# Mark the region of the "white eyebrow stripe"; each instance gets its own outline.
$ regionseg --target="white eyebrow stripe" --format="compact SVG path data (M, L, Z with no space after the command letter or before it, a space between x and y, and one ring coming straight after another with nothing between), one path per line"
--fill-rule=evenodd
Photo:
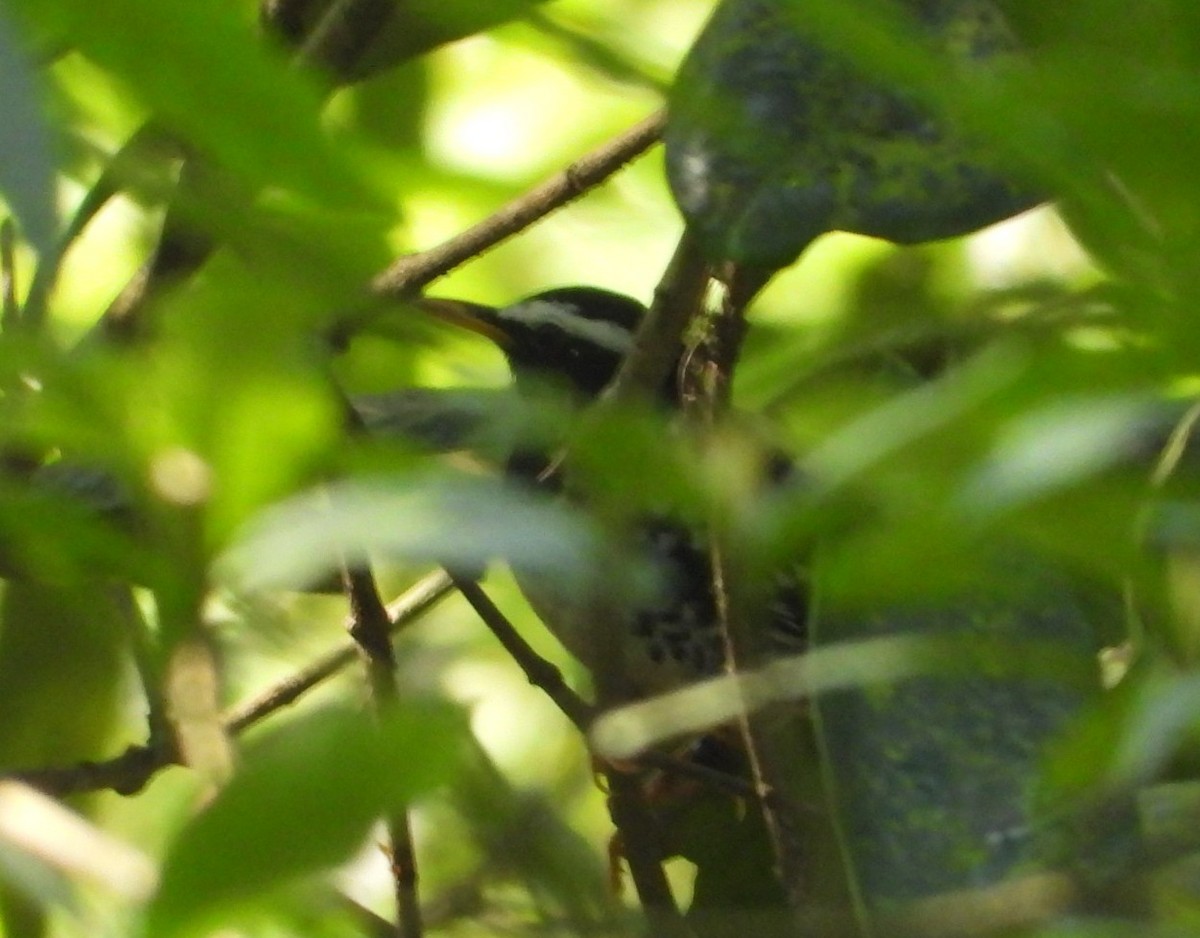
M549 325L557 327L566 335L585 340L600 348L621 355L627 354L633 346L633 336L627 329L611 322L589 319L571 314L562 302L543 300L532 300L501 309L496 314L500 320L508 319L528 326Z

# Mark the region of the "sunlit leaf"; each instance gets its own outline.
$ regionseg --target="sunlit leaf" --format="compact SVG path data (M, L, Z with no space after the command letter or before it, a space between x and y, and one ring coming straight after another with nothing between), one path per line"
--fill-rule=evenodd
M595 531L581 516L560 505L490 480L404 477L331 484L327 490L289 501L264 513L225 556L220 565L228 581L243 589L304 585L347 562L354 563L375 557L412 562L433 562L473 570L496 558L545 575L573 590L587 587L600 544Z
M1080 481L1114 465L1136 451L1147 430L1156 420L1158 407L1149 401L1126 398L1092 398L1051 403L1012 422L998 442L991 458L964 486L959 498L968 512L988 512L1010 508Z

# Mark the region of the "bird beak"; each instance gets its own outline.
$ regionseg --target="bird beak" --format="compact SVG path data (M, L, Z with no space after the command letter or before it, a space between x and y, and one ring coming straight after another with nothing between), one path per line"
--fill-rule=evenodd
M496 310L492 307L467 301L448 299L422 297L412 302L415 307L435 318L448 324L471 331L486 338L502 349L508 348L512 343L512 338L499 322Z

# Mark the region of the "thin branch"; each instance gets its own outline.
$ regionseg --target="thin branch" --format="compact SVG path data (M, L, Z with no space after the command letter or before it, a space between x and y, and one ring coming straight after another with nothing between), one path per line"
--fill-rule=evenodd
M621 839L633 882L654 934L684 938L691 933L679 912L662 867L662 852L657 833L657 822L648 806L639 778L622 769L608 768L605 772L609 794L609 808ZM533 650L475 581L451 573L455 585L521 668L531 683L543 691L585 736L596 710L580 698L566 684L559 670ZM676 767L673 761L664 760L664 766Z
M557 667L534 651L478 584L469 578L454 576L453 583L524 673L531 685L543 691L576 728L586 736L597 710L572 690ZM757 791L751 783L736 775L653 750L640 754L634 762L638 766L692 779L736 797L757 797Z
M152 777L159 771L178 762L179 756L172 748L162 744L153 746L130 746L117 757L102 761L85 761L69 766L22 770L0 775L0 779L21 781L50 795L61 797L74 794L110 790L122 795L132 795L142 790Z
M766 710L742 706L738 722L776 862L776 871L796 922L804 922L809 874L807 867L800 806L795 802L786 746L774 729L773 715ZM735 273L727 279L727 289L719 315L708 324L708 332L689 366L689 397L694 411L710 430L719 423L730 405L733 375L745 330L744 308L766 281L758 272L739 281ZM754 671L769 662L772 650L768 630L754 625L746 613L762 609L746 595L722 531L728 526L716 523L710 549L714 596L724 639L727 668L734 673Z
M167 739L160 744L128 747L121 755L109 760L81 762L70 766L33 769L1 774L0 778L22 781L52 795L59 796L110 789L122 795L132 795L141 790L158 771L177 762L179 757ZM222 721L227 732L236 736L283 708L292 704L305 693L357 660L357 646L348 643L326 655L302 671L278 683L262 694L226 713ZM388 606L392 634L422 615L451 591L450 581L439 572L425 577Z
M401 257L373 279L370 290L377 298L402 299L412 297L430 283L466 261L481 254L598 185L629 162L647 150L658 140L665 119L664 112L657 112L584 156L546 181L523 194L481 222L438 246L416 254Z
M733 797L750 799L759 798L759 792L754 784L741 776L707 766L685 758L678 758L652 749L638 755L634 762L638 766L655 769L663 773L692 779L716 791L721 791Z
M356 660L357 648L352 644L347 644L328 653L303 670L279 682L257 697L241 704L225 714L225 722L231 733L240 733L278 710L290 705L311 689L334 675ZM392 634L423 615L452 591L452 584L447 576L439 571L426 576L388 606Z
M550 662L536 653L517 631L477 582L470 578L450 572L449 577L455 588L459 591L522 670L530 684L543 691L581 733L586 734L595 714L594 708L573 691L565 681L560 670Z
M775 858L776 871L792 912L799 921L803 921L808 902L809 869L807 864L800 806L793 799L787 755L772 724L774 716L768 708L751 709L743 705L739 715L738 726L746 751L755 788L758 794ZM759 605L745 602L730 574L729 557L720 538L714 538L712 549L714 588L719 617L724 633L728 666L734 672L754 670L764 664L768 654L765 630L754 627L745 614L746 607Z
M350 606L349 634L364 654L373 707L378 719L385 719L398 704L400 695L396 674L396 661L391 641L391 624L373 575L368 569L351 567L347 563L342 570L343 584ZM401 806L390 812L385 821L390 845L390 860L397 910L396 934L402 938L422 938L423 930L417 887L417 868L408 807Z

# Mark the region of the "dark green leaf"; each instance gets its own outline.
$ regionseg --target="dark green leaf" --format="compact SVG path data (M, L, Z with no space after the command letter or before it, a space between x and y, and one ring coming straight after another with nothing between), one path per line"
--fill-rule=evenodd
M903 87L883 81L824 39L807 21L823 9L788 0L724 0L680 68L672 93L666 134L668 178L682 211L713 256L771 270L788 265L811 240L828 230L844 230L910 243L961 235L1028 208L1041 198L1001 173L995 154L982 142L945 123ZM900 31L890 46L926 49L925 78L936 72L949 77L1002 66L1012 57L1016 42L990 0L940 0L918 4L908 0L896 6L873 4L869 10L888 14ZM860 32L864 41L877 38L869 26Z

